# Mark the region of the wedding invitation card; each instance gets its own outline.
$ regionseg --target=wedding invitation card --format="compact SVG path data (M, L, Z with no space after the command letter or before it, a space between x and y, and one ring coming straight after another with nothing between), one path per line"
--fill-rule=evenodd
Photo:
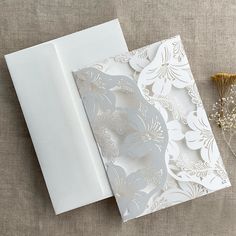
M106 169L108 178L122 217L126 221L177 204L181 203L230 186L230 182L226 172L214 137L185 53L180 37L178 36L123 54L109 58L101 62L74 72L74 78L86 112L93 134Z

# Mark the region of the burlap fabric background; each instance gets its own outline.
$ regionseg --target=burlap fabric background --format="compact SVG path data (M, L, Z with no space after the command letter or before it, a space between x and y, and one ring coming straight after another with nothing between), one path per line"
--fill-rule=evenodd
M147 235L164 236L173 235L177 236L188 235L236 235L236 161L233 157L224 143L218 128L213 128L228 172L232 183L232 187L186 203L122 224L120 216L114 199L112 198L74 210L59 216L55 216L27 128L4 59L2 55L27 47L89 27L118 17L130 50L177 34L181 35L199 90L208 113L211 109L211 105L216 98L216 91L208 77L219 71L236 72L236 1L221 1L171 0L167 1L147 0L51 0L0 0L0 7L0 232L1 236L25 235L34 236L107 235L126 235L130 236Z

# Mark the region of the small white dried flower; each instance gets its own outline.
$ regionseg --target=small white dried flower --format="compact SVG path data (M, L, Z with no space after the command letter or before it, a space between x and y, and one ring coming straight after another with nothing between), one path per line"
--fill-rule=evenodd
M215 121L218 126L222 129L222 133L224 138L230 149L236 158L236 151L233 149L236 149L235 145L233 145L233 140L235 143L236 129L236 84L234 84L230 86L230 89L227 97L222 97L224 98L219 99L219 101L214 104L212 108L212 114L210 114L210 120L211 120Z

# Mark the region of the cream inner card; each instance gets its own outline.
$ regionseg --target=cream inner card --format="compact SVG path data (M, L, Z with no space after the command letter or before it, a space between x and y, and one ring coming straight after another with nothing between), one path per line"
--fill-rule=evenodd
M145 47L131 52L107 59L102 62L75 72L74 77L88 117L93 133L106 168L108 177L122 217L125 221L195 198L226 187L231 186L224 166L193 77L189 65L180 37L178 36Z
M19 100L35 149L48 189L55 211L57 214L97 201L112 196L112 194L103 164L101 160L79 95L72 75L71 71L78 68L82 68L86 65L111 56L128 51L120 25L117 19L109 22L29 48L7 55L6 59L8 66Z

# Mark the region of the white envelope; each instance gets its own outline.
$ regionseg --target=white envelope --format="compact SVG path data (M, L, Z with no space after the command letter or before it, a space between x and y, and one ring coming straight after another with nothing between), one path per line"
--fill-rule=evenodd
M96 201L110 197L112 194L107 177L80 98L71 72L74 70L108 57L128 51L126 43L121 29L118 20L114 20L61 38L60 38L29 48L10 54L5 56L7 63L29 130L35 149L47 186L56 214L64 212Z

